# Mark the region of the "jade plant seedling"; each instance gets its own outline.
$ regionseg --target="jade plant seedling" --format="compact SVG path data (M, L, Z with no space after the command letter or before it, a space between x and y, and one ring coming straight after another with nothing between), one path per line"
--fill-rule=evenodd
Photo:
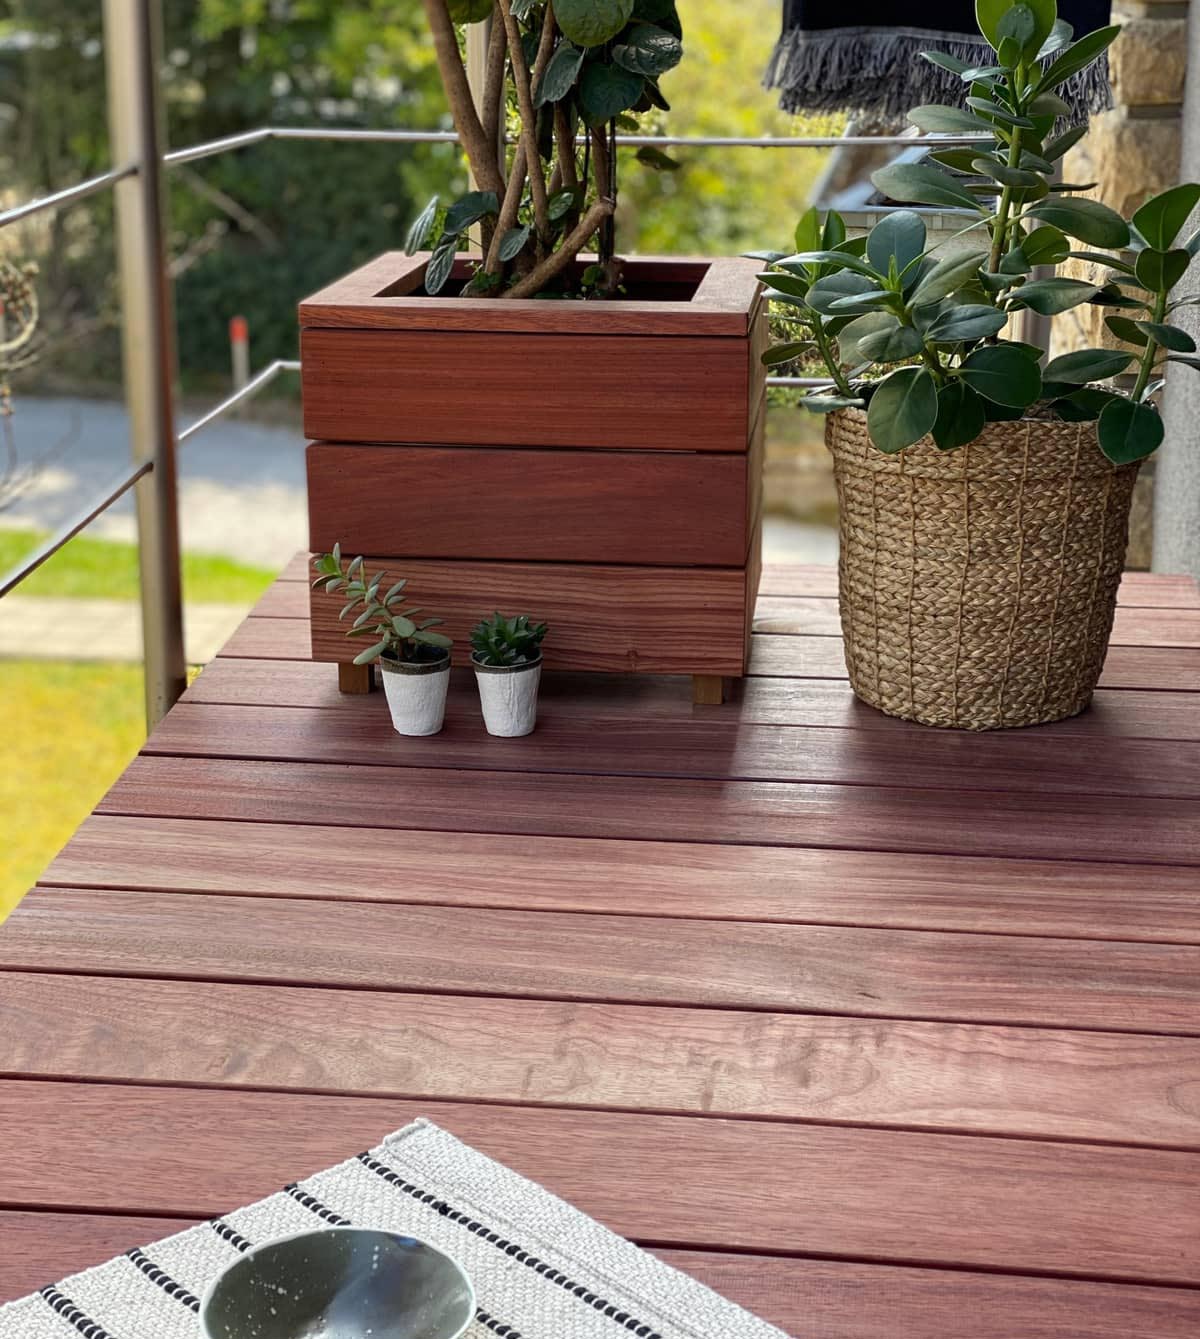
M444 623L440 618L415 619L423 611L417 606L403 607L407 579L400 579L381 592L387 573L382 571L373 577L367 574L362 555L343 563L339 545L335 544L332 552L313 557L313 569L317 574L312 586L329 594L346 596L346 601L338 616L343 621L358 609L357 616L346 636L359 638L372 637L372 644L353 659L356 665L368 664L382 656L407 664L440 659L453 645L451 638L432 629Z
M1177 287L1200 248L1200 230L1180 238L1200 195L1198 183L1181 184L1149 200L1128 219L1084 194L1092 184L1056 181L1057 165L1086 127L1058 128L1070 109L1055 90L1102 55L1120 30L1110 25L1076 39L1051 0L977 0L977 21L994 52L991 64L974 66L942 52L925 52L926 59L957 74L964 83L964 106L917 106L908 118L921 132L982 136L968 145L935 150L926 162L893 164L873 173L873 183L891 199L964 211L958 250L930 248L923 219L908 208L889 213L866 237L850 238L840 215L807 212L796 229L796 253L758 253L769 265L761 277L774 292L792 334L764 356L769 366L816 356L829 371L830 391L806 395L804 405L818 413L865 406L870 439L881 452L897 453L930 434L939 448L949 451L974 441L991 421L1033 416L1096 422L1099 447L1115 464L1140 460L1159 446L1164 430L1154 399L1170 362L1200 370L1195 341L1169 318L1200 297L1176 295ZM1106 309L1105 325L1123 348L1083 348L1040 363L1047 350L1003 337L1010 318L1023 308L1051 317L1088 302ZM1087 262L1101 272L1095 280L1055 272L1067 260ZM1109 379L1131 371L1129 389L1118 389Z

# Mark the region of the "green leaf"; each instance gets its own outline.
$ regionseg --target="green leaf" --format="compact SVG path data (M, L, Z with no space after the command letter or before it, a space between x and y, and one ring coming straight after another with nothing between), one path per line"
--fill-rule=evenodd
M662 75L679 64L683 54L683 48L680 39L668 31L651 24L640 23L630 29L623 42L615 45L612 50L613 60L626 69L645 77L654 78Z
M623 111L635 105L641 96L646 81L642 76L618 66L597 61L586 63L580 80L578 92L581 114L588 125L595 126L607 122Z
M1033 11L1027 3L1019 2L1011 5L1000 17L996 29L997 36L1002 40L1006 38L1012 39L1021 49L1031 40L1037 27L1037 21Z
M1069 103L1053 92L1043 92L1033 99L1026 109L1034 116L1049 116L1056 118L1071 115L1073 108Z
M842 362L852 367L870 360L859 344L860 340L867 336L898 327L900 323L897 317L892 313L883 311L870 311L848 322L837 335L839 353Z
M818 279L810 288L807 295L807 302L816 310L823 313L831 312L833 303L841 299L879 291L874 281L866 276L847 271L843 271Z
M907 113L907 119L924 133L971 134L985 132L990 128L981 119L961 108L938 104L917 106Z
M1105 316L1105 324L1112 333L1122 340L1144 348L1149 342L1148 336L1140 329L1141 323L1122 316L1114 315Z
M958 372L960 378L985 398L1001 405L1023 409L1033 404L1039 397L1041 390L1041 373L1039 367L1025 353L1002 344L976 348L963 362Z
M1185 353L1195 352L1197 347L1193 338L1186 332L1169 324L1146 321L1135 321L1136 327L1160 346L1174 352Z
M1133 359L1133 355L1124 351L1093 348L1086 348L1065 354L1051 360L1043 369L1044 382L1056 381L1079 385L1110 378L1124 371Z
M849 294L832 300L829 304L829 314L852 314L866 310L894 305L897 300L894 294L882 289L874 288L860 294Z
M457 248L457 234L442 240L434 251L426 268L425 281L426 292L431 295L435 295L443 288L451 273L455 259Z
M872 267L882 275L888 275L890 259L895 258L897 273L903 273L913 261L919 259L925 249L926 225L918 213L907 210L897 210L884 216L867 237L867 257Z
M925 333L928 340L935 343L954 343L978 340L998 333L1007 322L1007 314L997 308L982 304L966 304L948 308L931 323Z
M450 650L453 645L452 639L444 634L422 630L415 632L411 639L415 642L445 650Z
M682 165L679 160L673 158L655 146L651 145L641 145L636 152L637 161L657 171L674 172L680 170Z
M1021 305L1045 316L1058 314L1090 300L1098 291L1096 286L1080 280L1054 277L1041 280L1031 280L1013 293L1013 298Z
M443 235L458 234L478 222L486 216L497 214L499 210L499 203L495 192L473 191L460 198L448 210L443 223Z
M800 299L805 299L810 287L810 279L777 271L764 271L757 276L763 283L780 293Z
M948 53L934 50L919 53L925 60L951 73L959 75L972 68L971 63Z
M1058 228L1068 235L1094 246L1123 248L1129 244L1129 225L1112 209L1096 200L1077 198L1051 197L1040 201L1025 210L1027 215Z
M937 263L921 281L911 295L911 301L913 305L935 302L955 292L972 281L978 273L980 266L987 260L988 252L980 250L949 255Z
M938 413L932 431L936 445L943 450L955 449L975 440L984 429L987 419L983 400L970 386L959 380L955 380L938 390Z
M794 234L795 249L796 253L815 252L822 248L822 226L819 212L815 206L808 209L801 217L797 223Z
M1095 421L1109 402L1120 397L1114 392L1091 387L1082 387L1068 396L1055 399L1050 406L1064 421L1072 422Z
M439 205L439 197L435 195L412 223L406 235L404 247L406 254L412 255L424 248L427 242L429 233L434 223Z
M801 406L813 413L823 414L835 412L841 409L855 407L861 408L864 404L863 399L838 396L817 395L810 393L801 398L799 402Z
M875 282L882 278L870 264L859 256L841 249L821 250L799 252L778 262L781 267L796 272L796 266L804 274L808 273L813 265L828 264L835 264L842 269L848 269L869 277Z
M904 361L920 353L923 347L922 335L915 328L897 323L892 327L884 328L862 336L857 342L859 350L872 361L882 363Z
M1134 402L1124 398L1117 398L1110 402L1100 413L1097 430L1100 447L1106 457L1118 465L1144 459L1160 445L1164 435L1163 423L1157 411L1150 404Z
M1029 58L1034 57L1051 32L1057 16L1055 0L1025 0L1021 7L1029 9L1033 17L1033 25L1029 37L1022 45L1022 53ZM978 26L993 48L997 49L1005 34L1000 27L1007 13L1022 0L976 0L975 13Z
M1063 19L1056 19L1047 38L1037 53L1037 60L1044 60L1070 44L1073 38L1073 27Z
M989 99L970 95L966 100L966 105L981 113L985 118L1009 127L1034 130L1034 122L1027 117L1014 113L1007 108Z
M988 213L971 194L948 173L929 163L893 163L871 174L871 181L886 197L901 203L920 203L968 209L978 213Z
M868 431L873 444L881 451L891 454L917 442L932 430L938 414L938 399L936 386L928 370L924 368L906 367L894 371L876 387L868 406Z
M526 225L511 228L507 230L501 239L498 248L499 259L506 262L512 260L521 252L532 233L531 226Z
M1016 246L1004 255L1001 259L999 269L1001 274L1017 276L1029 274L1033 267L1024 252L1021 246Z
M566 216L578 202L578 196L576 190L571 188L566 188L551 195L548 200L548 216L551 221L557 222Z
M1062 262L1069 253L1069 243L1061 230L1048 224L1034 229L1021 240L1021 249L1033 265L1047 264L1056 265Z
M1045 71L1037 85L1039 91L1052 89L1064 83L1074 75L1088 66L1102 54L1115 39L1120 30L1119 24L1094 30L1061 52Z
M1138 280L1153 292L1168 292L1180 281L1187 270L1191 260L1186 250L1180 249L1164 251L1156 249L1146 249L1138 253L1135 260L1135 273Z
M555 0L554 11L559 27L564 35L579 46L594 47L609 41L620 33L633 16L635 0Z
M363 665L371 662L378 658L391 644L391 638L384 638L354 657L353 664L358 665Z
M555 103L566 97L574 87L586 54L584 49L564 40L559 45L549 60L534 95L535 109L547 103Z
M775 366L789 362L806 355L814 350L816 346L810 341L795 341L772 346L764 353L761 360L764 366Z
M835 211L828 211L821 232L821 238L818 245L826 249L839 249L845 245L847 231L845 223L841 215Z
M1071 127L1051 140L1043 146L1042 155L1047 161L1054 162L1063 157L1069 149L1081 140L1087 132L1087 123Z

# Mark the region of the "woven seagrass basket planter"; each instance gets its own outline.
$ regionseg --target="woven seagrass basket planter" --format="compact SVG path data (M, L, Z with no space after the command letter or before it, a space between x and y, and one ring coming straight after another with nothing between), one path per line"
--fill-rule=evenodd
M865 412L839 410L827 420L826 441L834 459L840 514L839 595L847 668L855 695L888 714L932 725L977 730L1034 725L1073 716L1087 706L1103 667L1125 555L1131 501L1138 465L1114 466L1098 450L1094 424L1030 419L992 424L972 445L944 453L928 438L893 456L880 453L868 439Z

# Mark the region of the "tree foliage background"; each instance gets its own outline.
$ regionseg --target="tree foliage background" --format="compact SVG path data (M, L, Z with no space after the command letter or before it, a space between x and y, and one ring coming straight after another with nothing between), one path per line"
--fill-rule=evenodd
M301 297L384 249L400 247L406 223L430 194L465 190L465 170L455 147L275 141L203 161L171 172L171 251L184 385L222 384L229 376L228 319L237 314L250 319L253 365L296 354L295 304ZM164 75L170 144L183 146L268 124L338 127L447 128L449 124L420 7L400 0L163 0L166 61ZM100 0L0 0L0 161L7 202L62 188L108 166ZM678 149L679 170L661 174L624 156L620 248L665 254L729 253L752 246L784 245L820 163L814 150ZM4 232L4 254L37 258L46 344L38 375L44 384L108 386L120 379L111 202L102 196ZM798 127L758 84L779 23L778 0L681 0L686 55L662 85L674 108L661 127L680 134L789 134Z

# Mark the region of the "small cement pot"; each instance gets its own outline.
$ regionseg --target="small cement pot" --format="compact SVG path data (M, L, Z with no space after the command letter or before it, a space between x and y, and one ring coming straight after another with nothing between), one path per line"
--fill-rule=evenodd
M446 651L439 659L419 662L402 662L382 655L380 661L386 698L395 730L404 736L428 736L440 732L443 726L450 671L450 654Z
M543 658L539 655L535 660L514 666L498 666L481 663L473 654L472 661L476 673L485 725L490 735L504 737L518 737L531 733L536 724L538 692Z

